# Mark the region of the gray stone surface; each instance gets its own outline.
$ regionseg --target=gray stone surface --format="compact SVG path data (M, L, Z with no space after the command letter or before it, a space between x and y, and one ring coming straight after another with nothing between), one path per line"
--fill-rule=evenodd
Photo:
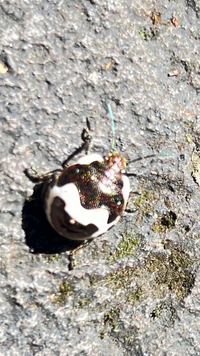
M165 1L85 0L80 1L0 0L0 92L1 112L0 116L1 136L0 148L1 170L0 209L1 213L0 272L1 289L0 296L0 355L6 356L31 355L109 356L118 355L159 356L200 355L200 294L199 265L200 225L200 188L192 176L192 154L199 151L200 133L200 2L193 0ZM62 161L81 144L80 134L85 124L85 117L90 117L94 140L94 152L109 153L111 136L110 121L106 107L107 103L111 104L115 118L116 148L128 159L128 170L135 174L131 179L132 192L128 208L137 211L126 213L115 228L93 242L86 248L77 253L75 270L69 271L68 253L73 244L56 235L46 222L36 188L32 201L33 185L25 176L23 170L34 165L41 173L60 167ZM169 155L130 163L135 159L153 153Z

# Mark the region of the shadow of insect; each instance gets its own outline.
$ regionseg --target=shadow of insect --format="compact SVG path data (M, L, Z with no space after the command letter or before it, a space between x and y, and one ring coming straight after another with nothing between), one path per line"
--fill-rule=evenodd
M67 239L59 234L52 228L47 220L46 215L44 211L43 205L42 194L44 184L43 182L38 184L34 186L34 191L31 197L27 198L24 204L22 211L22 227L25 232L25 236L26 242L29 247L31 252L35 254L43 253L46 254L52 254L59 253L72 250L76 248L81 245L81 241L74 241Z

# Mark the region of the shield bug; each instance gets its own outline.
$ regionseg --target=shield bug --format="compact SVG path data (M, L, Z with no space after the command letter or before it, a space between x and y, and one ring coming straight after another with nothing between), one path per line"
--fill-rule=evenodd
M40 176L35 169L29 170L25 170L26 175L34 182L44 182L43 193L44 208L48 221L55 231L68 239L86 241L91 240L103 234L115 225L119 220L125 209L128 200L130 189L130 185L128 177L126 174L126 160L121 154L114 152L114 121L110 105L107 105L112 122L112 151L105 157L95 153L89 153L92 146L92 138L90 132L90 124L88 118L86 121L86 127L82 133L83 144L63 162L62 169L58 169ZM86 153L70 166L68 162L83 150Z
M35 169L29 170L25 170L26 175L34 182L43 182L43 191L42 196L44 203L44 208L47 219L50 224L57 233L69 239L83 241L90 241L103 234L115 225L119 220L125 209L129 197L130 185L128 176L135 175L126 172L126 159L120 154L114 151L115 132L114 131L114 118L109 104L108 109L111 118L112 138L111 152L107 156L103 156L90 152L92 145L92 138L90 132L90 124L88 118L86 121L86 127L82 133L82 138L83 144L63 162L62 169L58 169L40 176ZM69 165L70 161L84 149L85 154L74 163ZM71 252L72 256L77 249ZM147 157L153 157L153 155Z

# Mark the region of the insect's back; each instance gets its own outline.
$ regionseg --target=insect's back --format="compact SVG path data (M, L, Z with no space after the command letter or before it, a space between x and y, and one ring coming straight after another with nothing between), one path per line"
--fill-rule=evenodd
M129 193L130 188L128 178L122 172L122 164L120 160L122 156L115 154L113 156L104 158L96 154L82 157L76 164L75 164L64 169L58 177L53 186L49 187L46 197L46 213L49 221L56 231L62 235L71 239L82 240L94 238L104 233L118 221L125 208Z

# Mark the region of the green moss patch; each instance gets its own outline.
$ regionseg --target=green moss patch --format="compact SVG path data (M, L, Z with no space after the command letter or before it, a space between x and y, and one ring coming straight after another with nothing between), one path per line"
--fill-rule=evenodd
M178 299L182 299L189 294L194 284L195 279L194 275L190 272L190 268L194 262L189 256L186 252L177 247L174 247L170 242L166 247L169 253L149 253L146 263L146 267L149 272L155 274L155 282L158 286L162 285L166 285L170 291L175 292Z
M51 297L52 302L60 305L64 305L67 301L70 296L73 295L73 292L70 285L69 285L67 281L65 281L59 286L59 290L58 292L53 294Z
M122 235L122 240L121 242L114 253L108 258L111 260L115 260L119 258L122 258L126 256L134 256L136 251L136 248L140 240L140 237L135 234L133 229L127 229Z
M142 283L146 284L145 283L145 280L144 275L142 271L140 271L138 267L126 267L124 268L119 270L111 273L106 276L106 286L108 286L115 290L121 290L123 300L132 305L141 300L145 292L144 287L143 289ZM136 286L132 287L131 284L136 281L138 281L137 282Z
M119 289L125 289L127 293L127 288L130 286L131 282L135 279L139 272L137 268L131 267L126 267L124 268L111 273L106 276L106 284L107 286L112 285L112 289L114 286L114 289L118 290Z
M153 211L152 210L151 204L150 204L153 199L153 195L150 191L146 190L144 190L135 201L134 203L135 207L139 210L141 207L145 205L146 209L145 210L149 211Z

